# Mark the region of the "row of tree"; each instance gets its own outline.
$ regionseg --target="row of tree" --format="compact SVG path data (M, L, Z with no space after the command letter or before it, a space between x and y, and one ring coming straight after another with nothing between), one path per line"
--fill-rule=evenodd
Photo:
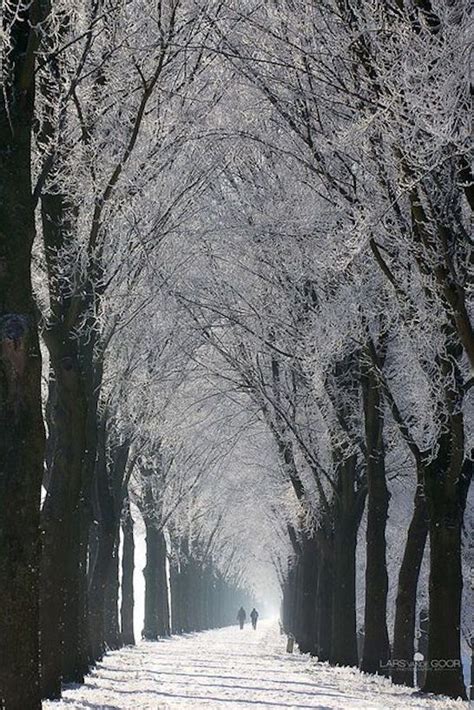
M223 149L222 176L213 190L212 212L204 221L206 246L201 269L211 276L206 288L181 290L181 298L201 325L205 338L232 370L273 437L283 471L301 505L300 520L290 522L287 532L295 553L281 573L286 628L294 633L302 649L337 664L357 665L356 547L362 520L365 528L364 610L358 616L365 635L360 667L370 673L391 673L394 681L412 685L418 584L427 542L429 538L429 635L424 690L466 698L461 659L461 643L472 647L472 605L467 587L462 611L463 578L472 563L472 523L464 518L472 473L472 239L470 233L473 177L469 169L469 73L464 60L468 33L467 6L463 3L326 3L319 7L281 2L264 6L228 4L227 30L214 26L236 82L226 96L216 133ZM386 535L389 507L398 508L401 498L390 501L394 479L402 474L413 499L413 512L405 530L393 613L388 610L389 586Z
M470 518L465 515L473 466L472 395L472 240L469 229L474 183L469 167L468 3L329 0L323 4L276 2L105 0L5 0L1 8L0 190L0 695L6 710L40 707L42 697L60 697L62 680L80 681L106 648L118 645L118 564L122 548L122 637L131 641L130 500L141 510L148 547L144 634L148 639L169 633L169 622L177 632L227 623L251 577L273 573L283 593L283 622L303 650L336 664L358 665L357 627L364 626L363 671L385 674L392 661L392 680L411 684L417 604L429 539L429 637L425 690L465 698L460 641L471 642L470 603L463 599L463 567L468 561ZM403 546L400 563L387 554L387 520L412 496L412 517L396 533ZM360 559L360 533L365 530L364 560ZM396 576L396 604L388 597Z
M159 292L168 275L158 266L160 243L177 228L186 213L185 196L199 190L207 167L180 171L179 164L186 149L190 106L203 90L198 76L210 59L205 47L209 28L206 9L187 2L148 3L7 1L1 7L0 192L0 467L0 640L0 699L7 710L41 707L41 697L59 697L63 680L80 682L116 632L116 574L121 514L134 469L158 468L156 454L159 444L153 434L160 408L141 389L162 377L161 395L182 376L177 336L172 348L166 340L175 323L163 323L161 331L146 322L159 300ZM146 635L167 631L169 623L156 609L156 577L164 573L151 562L146 571L148 595ZM199 628L218 621L202 609L190 610L181 627ZM212 589L208 572L198 602L205 606ZM185 556L176 579L186 594ZM130 640L130 608L122 629ZM153 210L142 211L143 201L153 200ZM155 519L157 545L163 536ZM220 578L220 596L225 596L225 582ZM124 385L133 374L135 389ZM39 335L44 345L42 370ZM130 591L130 569L124 587ZM160 599L168 599L161 585Z

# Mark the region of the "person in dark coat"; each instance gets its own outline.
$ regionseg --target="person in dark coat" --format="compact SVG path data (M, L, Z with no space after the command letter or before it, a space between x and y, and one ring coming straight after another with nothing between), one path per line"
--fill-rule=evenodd
M253 608L250 614L251 621L253 629L256 630L257 624L257 622L259 615L258 611L254 608Z
M239 623L240 629L243 629L246 618L246 613L243 607L241 606L239 610L237 615L237 619Z

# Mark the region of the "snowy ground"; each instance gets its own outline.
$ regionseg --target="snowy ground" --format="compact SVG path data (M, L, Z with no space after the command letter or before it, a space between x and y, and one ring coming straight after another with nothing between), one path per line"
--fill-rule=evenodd
M266 622L255 632L248 628L241 631L236 627L203 633L156 643L141 643L138 647L110 653L88 678L85 685L66 690L62 701L44 703L47 710L119 710L133 708L137 710L165 710L174 708L225 710L293 709L342 710L400 710L404 709L467 710L468 703L417 696L382 679L365 676L355 670L330 668L298 654L290 655L284 652L285 637L280 637L275 626Z

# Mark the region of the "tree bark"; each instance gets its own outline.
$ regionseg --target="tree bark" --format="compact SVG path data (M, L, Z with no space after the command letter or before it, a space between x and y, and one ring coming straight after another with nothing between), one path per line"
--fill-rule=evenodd
M461 556L462 542L462 525L469 485L472 478L473 462L465 457L465 439L462 406L462 391L457 388L456 372L452 372L453 364L453 360L443 362L446 373L445 401L449 412L439 437L436 458L424 466L424 487L429 519L430 561L429 592L429 625L427 671L423 691L467 699L462 669L460 641L462 589L463 585Z
M53 369L56 377L54 416L54 442L49 479L49 486L41 514L42 544L40 597L41 660L41 676L42 698L58 699L61 693L62 663L66 601L67 575L70 568L66 559L71 553L72 526L74 519L73 512L78 500L81 483L81 473L85 441L84 437L85 405L82 395L79 368L74 354L66 355L61 343L56 350L51 348Z
M121 629L122 641L124 645L135 645L134 624L134 586L133 588L135 546L133 528L133 521L130 509L129 499L127 498L125 502L122 521L123 542L122 559L121 609Z
M145 601L143 637L148 640L158 640L160 629L160 616L159 601L160 589L159 532L154 521L147 518L145 519L146 537L146 565L143 571L145 582Z
M159 551L160 557L160 636L165 637L170 637L171 634L170 621L169 588L168 575L168 564L166 540L163 531L160 531L159 543L160 547Z
M187 566L187 561L180 560L180 596L181 622L182 630L184 633L188 633L192 630L191 611L188 588L189 588L188 580L189 582Z
M409 528L403 557L399 573L395 615L392 660L392 682L413 687L413 672L410 667L413 661L415 649L414 642L416 619L417 589L420 571L424 553L428 529L428 521L426 503L423 491L422 485L418 484L415 496L413 513Z
M358 666L358 659L356 625L356 557L357 535L363 511L366 494L365 483L357 491L357 458L354 454L340 462L338 467L336 497L334 504L333 575L333 586L331 648L330 661L335 665Z
M316 626L316 605L318 560L318 549L316 539L302 535L301 544L301 553L298 562L298 590L299 594L298 603L297 622L295 632L296 640L302 653L317 654Z
M470 673L470 689L469 698L471 701L474 700L474 636L471 636L470 641L471 654Z
M105 652L105 640L104 636L105 618L105 596L108 576L112 560L115 537L109 530L101 529L99 537L99 545L97 559L88 590L88 623L89 645L89 654L93 663L102 659Z
M384 403L380 384L370 364L362 375L366 446L366 464L368 495L367 509L365 610L364 615L364 644L361 671L387 675L390 652L387 624L387 606L388 578L386 560L386 541L385 534L389 502L389 493L386 482L384 440L383 442Z
M105 614L106 592L111 568L113 564L113 558L119 536L119 508L114 488L113 471L108 470L106 452L106 428L104 420L101 424L98 440L99 444L95 478L95 498L96 516L98 520L98 546L94 564L91 569L88 593L88 622L90 649L90 655L93 662L101 659L105 651Z
M292 559L289 563L286 577L283 583L281 609L281 621L283 628L286 633L295 633L296 613L296 605L297 559Z
M104 637L105 645L107 650L116 650L122 647L123 644L120 630L118 606L119 584L119 567L118 544L117 538L114 548L112 558L107 577L105 592L104 617Z
M31 140L34 109L35 57L38 46L37 28L42 19L39 1L29 3L5 4L2 8L2 23L5 34L2 53L2 89L0 96L0 455L0 702L6 710L36 710L40 708L40 690L38 636L40 538L39 515L44 453L44 432L41 407L41 361L30 271L32 246L35 235L34 205L31 177Z
M331 649L330 662L335 665L350 666L358 666L356 627L355 561L357 529L349 520L346 524L340 523L335 535L333 572L334 576L332 611Z
M181 584L179 569L177 562L175 561L171 564L170 573L171 601L171 628L172 634L178 634L182 633L181 610L181 590L180 588Z
M457 466L461 469L460 455L463 451L457 448L463 439L462 428L462 414L458 413L453 416L449 455L445 446L441 445L439 459L426 467L425 486L429 518L430 560L429 593L429 625L427 671L423 692L442 694L455 698L467 699L462 670L460 640L461 610L462 589L463 585L461 555L462 522L465 503L458 476L454 475L455 459L458 459ZM447 467L447 473L439 471L440 466Z
M332 637L333 631L332 627L333 611L333 586L334 582L333 561L333 542L330 536L325 532L321 530L319 534L317 532L318 552L318 568L316 596L315 641L316 644L315 653L320 661L329 661L332 651Z
M461 524L444 524L438 517L430 521L430 547L431 557L429 586L430 590L429 612L428 663L424 692L444 694L454 698L467 699L462 672L460 642L460 620L462 581L461 560ZM439 507L446 510L446 506L441 503Z
M67 605L65 615L79 614L79 618L70 621L67 643L70 668L73 674L77 674L77 680L70 676L70 682L80 682L97 659L92 654L93 643L90 637L89 589L90 585L89 563L90 559L89 554L90 534L93 517L91 493L94 481L98 441L97 440L99 425L97 417L97 400L100 384L101 375L97 373L97 367L85 366L83 373L86 395L87 406L86 421L86 441L81 476L81 487L77 504L78 514L75 519L76 530L74 534L78 547L73 546L70 553L78 556L73 563L73 575L69 582L73 587L70 598L74 600L74 606L71 610ZM81 360L84 364L84 358L82 353ZM72 658L75 652L77 658Z
M80 543L81 527L80 520L81 512L78 504L72 515L69 553L67 561L67 572L65 579L64 644L62 658L62 673L64 682L75 683L83 683L85 675L88 671L89 665L85 655L86 641L87 636L85 627L83 606L86 593L86 582L84 566L86 560L81 558L81 547Z

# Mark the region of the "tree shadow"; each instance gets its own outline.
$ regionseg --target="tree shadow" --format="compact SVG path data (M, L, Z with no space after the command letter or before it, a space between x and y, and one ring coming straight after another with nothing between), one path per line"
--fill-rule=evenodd
M197 690L208 688L215 690L239 690L248 692L269 693L287 692L293 695L304 696L306 702L319 696L342 698L345 706L348 699L361 700L355 696L340 692L332 692L317 690L315 684L306 684L312 687L312 692L308 690L294 690L291 681L287 681L288 689L279 687L269 687L258 685L245 685L227 684L220 681L230 680L227 676L189 674L177 672L146 671L142 674L148 676L142 680L155 684L159 681L149 677L155 675L159 678L163 675L185 677L190 680L182 681L181 685L188 684L193 685L193 681L198 680L202 677L214 679L216 683L199 683ZM231 698L213 697L206 694L201 696L187 695L180 695L162 690L147 688L142 688L142 692L154 695L163 695L167 697L198 698L204 701L209 700L226 703L230 702L267 705L273 706L303 708L320 708L325 707L320 705L300 705L293 703L289 704L281 701L277 702L263 699L253 700L246 698ZM138 690L128 690L114 687L117 682L122 683L127 681L113 677L102 675L101 679L110 681L112 685L103 687L102 689L116 692L121 695L135 695ZM239 677L239 681L247 679ZM98 687L94 683L91 687Z
M137 673L160 676L180 676L198 679L199 678L214 678L229 681L248 681L249 677L223 674L219 676L212 672L208 673L187 673L183 671L163 670L154 670L141 668L137 669L127 668L127 672ZM271 678L261 678L260 680L265 683L276 683L280 685L297 686L302 686L314 689L318 687L315 682L303 681L284 680ZM107 677L102 671L100 675L92 674L93 677L107 678L116 682L127 683L127 679L117 678L112 675ZM106 666L103 670L120 673L123 673L124 669L119 667ZM209 671L213 671L213 666L208 666ZM169 666L175 665L170 660ZM206 668L206 664L200 667Z
M258 700L252 700L245 698L226 698L207 695L200 695L188 694L184 695L172 692L154 690L152 691L147 691L150 695L174 699L203 701L206 703L211 701L217 704L221 703L226 704L233 703L247 705L253 705L266 707L289 708L292 710L334 710L334 707L330 707L326 705L322 705L289 703L262 699ZM137 691L126 691L118 690L117 692L125 694L135 694ZM199 705L195 705L194 708L199 708ZM123 710L118 707L117 710Z
M63 697L60 702L63 704L72 705L75 710L82 710L86 708L90 708L92 710L123 710L123 707L108 704L91 702L81 699L80 700L65 698Z

